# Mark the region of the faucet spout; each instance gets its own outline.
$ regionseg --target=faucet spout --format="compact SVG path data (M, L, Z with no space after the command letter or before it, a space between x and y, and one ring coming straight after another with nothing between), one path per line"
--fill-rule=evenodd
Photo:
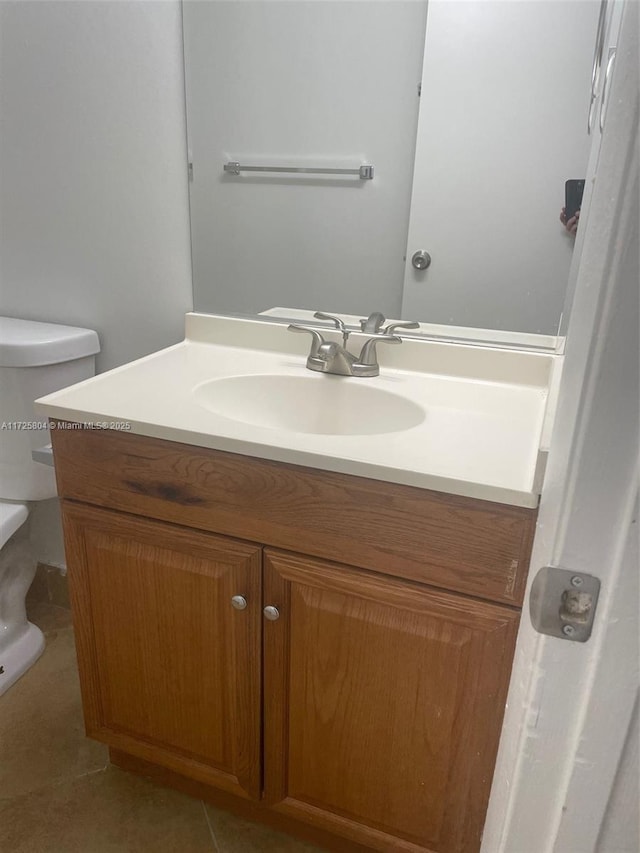
M351 354L343 347L334 342L326 342L320 346L317 355L317 359L323 363L322 372L330 373L332 374L349 376L353 375L353 366L356 361L356 357Z
M385 322L385 318L383 314L379 312L372 312L366 320L364 319L360 321L361 331L367 334L378 334L382 326Z

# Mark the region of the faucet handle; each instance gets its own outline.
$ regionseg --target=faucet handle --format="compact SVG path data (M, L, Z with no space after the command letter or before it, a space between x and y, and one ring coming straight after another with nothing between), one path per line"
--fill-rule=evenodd
M335 326L342 334L343 342L343 346L346 347L347 341L350 333L346 328L344 321L337 317L318 311L316 311L313 316L317 319L333 322Z
M316 358L321 347L325 342L324 338L317 330L295 324L290 324L287 328L289 331L306 333L311 335L312 337L311 349L309 354L309 358Z
M318 311L316 311L313 316L317 319L323 320L330 321L334 323L335 327L341 331L345 331L346 328L344 322L340 318Z
M410 322L402 322L394 323L390 324L382 330L382 333L386 335L394 335L396 329L404 328L405 329L417 329L421 327L419 322L412 321Z
M368 334L378 334L385 321L384 315L379 312L374 312L366 319L361 319L360 321L361 331Z
M371 338L366 341L363 346L359 357L353 366L353 375L373 377L379 375L379 365L377 361L376 345L379 343L401 344L403 340L399 337L382 334Z
M399 337L385 334L373 337L367 340L364 344L357 362L362 365L373 365L377 366L376 347L377 343L401 344L403 340Z

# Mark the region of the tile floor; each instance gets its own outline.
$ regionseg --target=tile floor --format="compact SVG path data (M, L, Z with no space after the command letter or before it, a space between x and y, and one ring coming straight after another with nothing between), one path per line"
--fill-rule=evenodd
M321 853L319 849L232 816L203 803L108 765L107 748L84 737L73 633L69 611L51 604L29 603L29 618L45 632L47 646L41 658L0 700L0 852L7 853L202 853Z

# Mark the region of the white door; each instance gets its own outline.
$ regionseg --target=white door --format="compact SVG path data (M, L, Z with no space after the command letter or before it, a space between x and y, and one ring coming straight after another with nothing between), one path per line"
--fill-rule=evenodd
M564 180L585 177L590 143L587 131L592 58L600 6L599 0L561 0L542 4L537 0L431 0L428 7L422 87L401 317L437 323L555 334L560 321L574 242L557 220L564 201ZM424 271L413 269L411 257L422 249L431 255L431 265Z
M640 849L637 741L639 672L638 579L638 544L640 317L640 180L638 46L638 4L632 0L625 7L606 118L567 339L564 372L533 551L530 581L545 564L600 577L602 584L592 637L583 644L536 634L525 609L517 647L504 726L483 842L482 853L636 853Z

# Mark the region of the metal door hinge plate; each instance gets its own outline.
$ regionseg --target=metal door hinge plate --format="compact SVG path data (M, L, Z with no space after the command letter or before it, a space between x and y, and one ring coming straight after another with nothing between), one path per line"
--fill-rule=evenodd
M594 576L554 567L545 567L540 570L533 581L530 596L530 616L533 626L538 632L563 639L586 643L591 634L600 587L600 580Z

